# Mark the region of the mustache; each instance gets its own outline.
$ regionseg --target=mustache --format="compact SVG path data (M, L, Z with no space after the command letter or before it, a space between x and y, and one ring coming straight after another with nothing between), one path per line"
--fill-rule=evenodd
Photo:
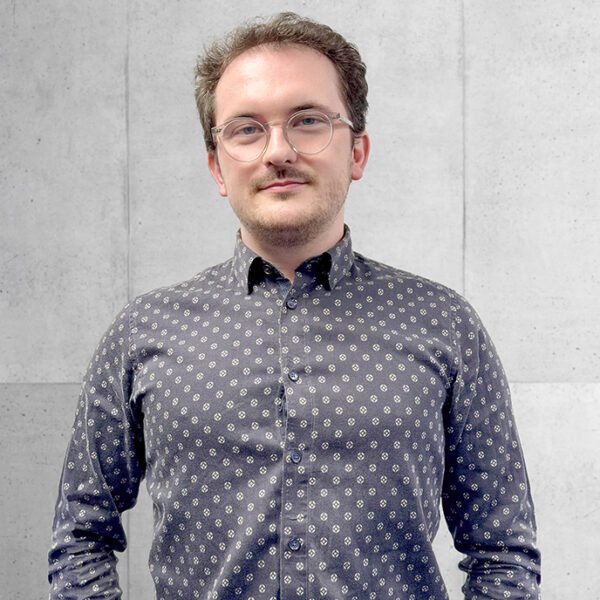
M293 167L287 167L275 170L268 174L258 178L252 181L252 187L254 192L257 192L270 185L279 181L286 180L292 180L304 183L313 183L313 177Z

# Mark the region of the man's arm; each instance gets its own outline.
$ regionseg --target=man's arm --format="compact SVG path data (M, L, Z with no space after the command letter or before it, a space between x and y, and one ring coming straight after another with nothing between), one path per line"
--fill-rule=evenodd
M52 548L49 553L49 581L51 585L50 600L117 599L122 596L117 580L115 551L123 551L127 545L120 514L135 504L138 490L145 468L141 419L133 413L130 403L133 368L129 339L129 312L126 308L115 320L101 341L89 366L81 391L72 435L65 459L54 520Z
M526 599L535 600L539 599L540 555L535 545L536 526L528 479L511 406L510 394L504 371L491 341L474 310L460 298L453 306L452 334L455 348L455 383L445 413L446 439L446 463L443 494L443 508L456 548L468 556L458 565L468 574L463 590L466 600L501 599Z

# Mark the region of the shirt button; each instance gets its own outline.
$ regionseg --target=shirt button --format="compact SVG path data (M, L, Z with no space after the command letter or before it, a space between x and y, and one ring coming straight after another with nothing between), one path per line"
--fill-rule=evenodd
M290 370L288 374L289 379L294 382L298 381L299 377L299 375L297 371L293 370Z
M298 303L298 302L296 298L291 298L287 300L286 305L288 309L292 310L296 308Z
M288 545L289 549L293 551L297 551L300 549L301 545L301 541L297 538L293 538L288 541Z
M289 454L291 461L295 464L297 464L301 462L302 458L302 453L298 450L294 450Z

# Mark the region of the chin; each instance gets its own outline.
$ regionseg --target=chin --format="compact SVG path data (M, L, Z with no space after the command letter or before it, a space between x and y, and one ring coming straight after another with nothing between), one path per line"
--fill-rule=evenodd
M315 223L303 221L297 219L292 222L278 222L245 224L246 229L251 233L253 237L270 246L291 247L304 245L317 237L322 228Z

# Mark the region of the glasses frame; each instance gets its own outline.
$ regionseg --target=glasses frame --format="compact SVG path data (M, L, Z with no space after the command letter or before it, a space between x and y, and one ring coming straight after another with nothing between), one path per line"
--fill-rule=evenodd
M315 155L325 150L329 145L333 137L334 129L334 121L339 121L347 125L354 131L354 125L350 120L339 113L329 114L317 109L304 109L294 113L285 121L276 121L265 123L252 118L235 117L218 126L212 127L211 132L215 146L220 138L219 134L229 125L233 122L242 119L255 123L264 130L266 135L263 149L253 158L244 160L237 158L230 153L224 143L221 143L223 149L228 156L234 160L245 163L257 160L265 153L268 147L270 139L270 131L275 126L283 124L283 133L287 142L296 153L303 155ZM299 116L304 114L317 114L327 118L330 125L330 134L327 143L319 150L315 152L302 152L291 142L288 136L288 128L291 121Z

